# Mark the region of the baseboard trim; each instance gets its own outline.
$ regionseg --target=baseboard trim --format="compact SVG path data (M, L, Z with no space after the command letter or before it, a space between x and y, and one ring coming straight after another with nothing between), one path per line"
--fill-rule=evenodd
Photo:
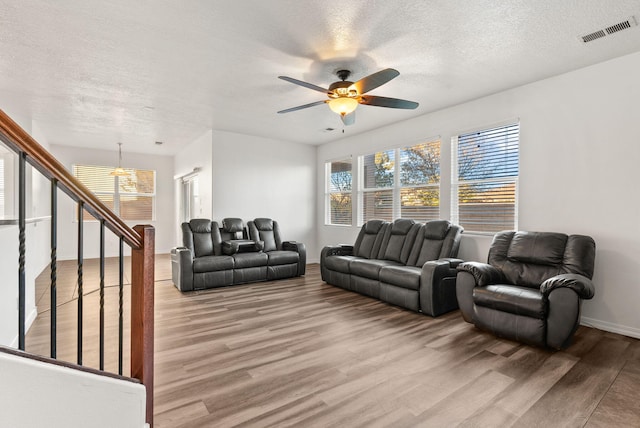
M28 332L31 326L35 320L38 314L37 309L35 306L27 316L25 320L25 331ZM19 340L19 339L18 335L16 335L9 346L13 348L18 348Z
M640 339L640 329L608 322L596 319L585 317L581 317L581 324L590 327L592 327L609 332L614 333L620 334L634 338Z

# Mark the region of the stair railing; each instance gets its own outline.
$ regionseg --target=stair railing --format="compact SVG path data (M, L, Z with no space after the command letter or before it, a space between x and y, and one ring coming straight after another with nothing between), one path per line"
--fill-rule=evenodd
M131 229L68 171L59 161L39 144L4 112L0 109L0 140L18 154L18 237L19 241L18 278L18 348L24 352L26 329L25 319L26 305L25 259L26 225L26 168L27 162L51 182L51 253L50 270L51 274L50 295L51 302L50 357L55 359L57 354L57 248L58 244L57 223L57 196L59 188L78 204L78 229L77 284L78 288L77 311L77 364L82 365L83 317L83 212L89 212L100 224L100 260L99 369L104 371L104 340L105 334L104 311L104 269L105 229L109 230L119 238L119 283L118 374L122 376L123 358L123 300L124 244L129 245L131 251L130 376L140 381L146 388L146 420L152 427L153 419L154 330L154 265L155 229L149 225L138 225Z

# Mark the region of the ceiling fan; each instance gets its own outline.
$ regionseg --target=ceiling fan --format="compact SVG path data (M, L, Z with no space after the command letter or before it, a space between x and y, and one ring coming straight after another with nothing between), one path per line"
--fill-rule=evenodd
M343 69L337 71L336 74L340 80L331 84L328 89L286 76L277 76L282 80L324 93L328 96L328 100L323 100L279 111L277 113L286 113L311 107L322 104L328 104L331 110L340 115L344 125L352 125L355 121L355 110L359 104L400 109L414 109L419 106L417 102L394 98L366 95L370 91L388 82L400 74L396 69L388 68L362 78L355 82L347 81L352 71Z

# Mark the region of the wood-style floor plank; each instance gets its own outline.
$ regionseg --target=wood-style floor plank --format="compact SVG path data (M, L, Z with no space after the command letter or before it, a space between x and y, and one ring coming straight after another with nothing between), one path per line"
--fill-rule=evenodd
M457 311L433 319L325 284L320 279L318 265L309 265L306 277L228 287L182 294L170 282L170 261L165 254L156 258L155 373L155 427L430 427L453 426L480 427L577 426L581 427L640 426L640 407L635 404L640 393L640 340L580 326L571 348L557 353L494 337L464 322ZM74 262L60 262L58 269L59 356L75 362L76 267ZM97 366L97 262L85 261L85 365ZM39 314L27 337L27 351L47 355L49 347L49 305L48 272L43 272L36 285ZM106 288L108 369L113 370L116 363L117 287ZM117 280L117 262L108 259L106 283L113 286ZM125 285L125 316L128 321L129 284ZM128 329L124 343L128 354Z

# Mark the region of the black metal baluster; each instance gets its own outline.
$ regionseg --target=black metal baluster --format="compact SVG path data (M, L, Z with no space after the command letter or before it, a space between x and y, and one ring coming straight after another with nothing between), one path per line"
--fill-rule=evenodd
M123 237L120 237L119 242L119 326L118 331L119 329L118 338L119 336L118 367L118 374L122 375L123 369L123 286L124 266L123 262L124 242Z
M19 226L19 261L18 284L18 346L20 350L25 350L25 334L26 330L25 321L26 303L25 280L25 256L26 250L25 245L26 237L25 233L26 223L26 154L20 151L19 156L19 200L18 202L19 216L18 222Z
M56 358L57 354L57 180L52 178L51 183L51 251L50 274L51 283L50 290L50 352L51 358Z
M105 266L105 223L103 219L100 224L100 291L99 314L99 369L104 371L104 290L105 282L104 284Z
M77 258L78 266L77 272L78 274L78 290L77 325L77 364L82 365L83 332L83 208L84 202L78 202L78 240L77 244L78 254Z

